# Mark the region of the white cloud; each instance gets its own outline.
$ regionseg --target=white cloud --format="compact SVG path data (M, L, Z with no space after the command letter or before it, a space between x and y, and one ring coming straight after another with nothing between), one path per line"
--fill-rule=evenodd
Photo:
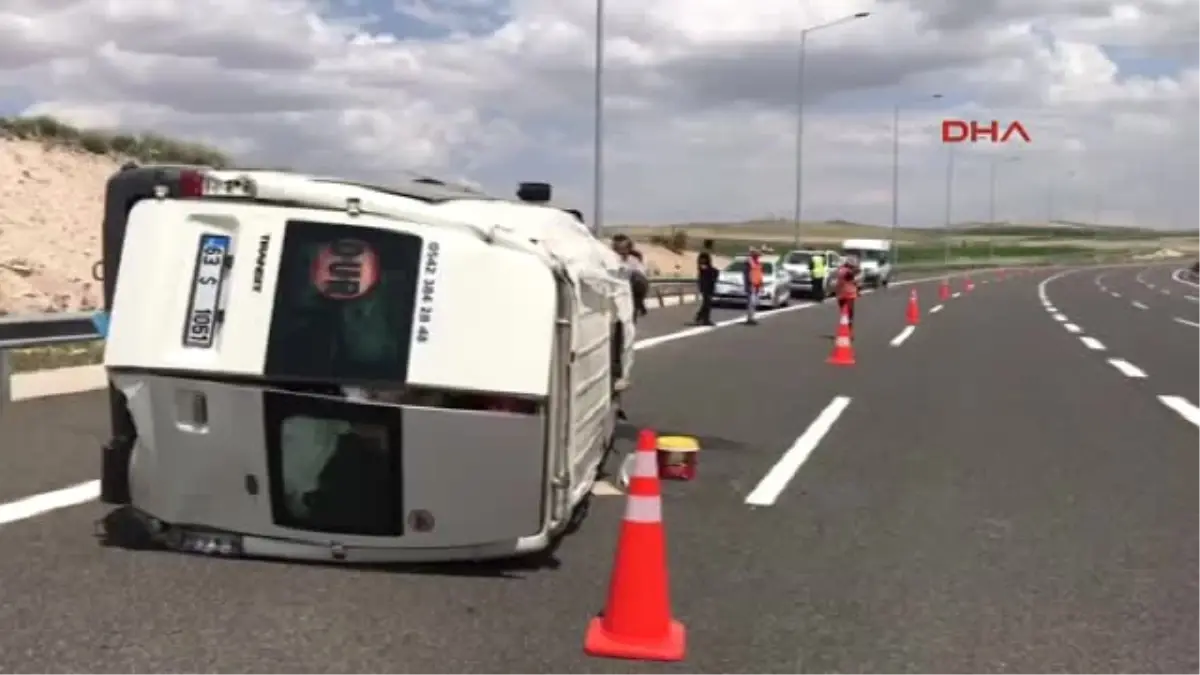
M1035 139L1030 146L964 148L957 157L955 218L986 218L988 165L995 155L1024 156L999 172L1001 218L1044 219L1051 184L1059 218L1133 220L1146 225L1196 227L1199 172L1197 45L1200 26L1195 0L860 0L755 0L608 0L606 206L608 221L708 220L790 214L793 195L797 46L801 30L864 8L874 16L808 34L803 198L806 217L889 221L892 104L906 101L901 120L901 220L908 225L941 223L946 154L938 139L941 118L1021 120ZM54 113L80 123L148 128L218 143L255 164L287 165L381 180L407 169L473 179L505 193L522 179L550 179L565 202L590 205L593 0L397 0L344 3L286 0L7 0L0 8L0 84L19 88L36 102L30 111Z

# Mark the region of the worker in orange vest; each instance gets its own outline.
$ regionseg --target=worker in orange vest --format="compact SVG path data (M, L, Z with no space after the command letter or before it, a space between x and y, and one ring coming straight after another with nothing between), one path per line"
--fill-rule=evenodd
M852 256L847 256L836 274L835 291L839 308L839 312L843 311L847 313L850 326L853 330L854 322L856 301L859 296L858 267L858 260Z
M751 247L743 274L744 287L747 299L746 325L757 325L755 313L758 297L763 287L764 279L761 257L761 252L756 248Z

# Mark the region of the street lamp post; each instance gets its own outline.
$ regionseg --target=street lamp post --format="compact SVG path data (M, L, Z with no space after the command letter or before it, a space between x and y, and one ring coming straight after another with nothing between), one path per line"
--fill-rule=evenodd
M603 191L603 105L604 32L605 0L596 0L595 33L594 107L593 170L593 197L592 230L599 237L603 225L603 211L602 207Z
M801 30L798 59L796 106L795 163L795 185L793 210L794 228L794 246L799 247L800 243L802 209L803 205L803 150L804 118L803 111L805 100L804 92L805 86L805 70L807 38L809 33L870 16L870 12L859 12Z
M899 205L898 201L899 193L899 129L901 102L897 101L893 107L892 172L891 226L889 235L889 245L894 264L900 262L895 240L898 218ZM930 99L939 99L943 97L941 93L930 94Z
M599 238L600 228L604 227L604 33L605 0L596 0L595 37L595 88L593 105L592 172L592 230Z
M954 167L954 145L947 144L947 160L945 182L945 194L943 240L943 261L948 273L950 254L950 232L952 216L952 198Z

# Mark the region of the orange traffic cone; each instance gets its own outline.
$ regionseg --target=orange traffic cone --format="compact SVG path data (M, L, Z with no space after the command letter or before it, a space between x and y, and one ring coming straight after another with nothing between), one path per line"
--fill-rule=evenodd
M827 359L827 363L834 365L849 366L856 365L855 357L852 345L852 335L849 320L848 308L843 308L840 317L832 353Z
M918 326L920 319L920 312L918 302L917 290L913 289L910 294L906 315L908 325L913 326Z
M1005 277L1005 270L1001 267L998 271L998 279L1002 281Z
M973 281L971 279L968 273L965 277L964 290L968 292L973 291L974 287Z
M633 471L630 476L626 509L614 562L605 611L589 623L583 651L590 656L656 661L679 661L684 658L686 643L685 627L671 617L665 538L657 457L657 434L645 429L639 435Z
M947 278L943 278L940 283L939 290L939 298L942 302L949 300L951 295L949 279Z

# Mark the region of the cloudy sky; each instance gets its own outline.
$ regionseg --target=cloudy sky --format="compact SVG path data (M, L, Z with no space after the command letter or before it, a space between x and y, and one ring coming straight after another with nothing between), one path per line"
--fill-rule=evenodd
M987 220L990 167L996 162L997 218L1033 222L1054 218L1196 229L1198 196L1198 4L1196 0L607 0L605 223L711 221L791 214L794 195L798 55L801 31L865 10L871 17L808 32L804 119L803 217L891 222L892 110L900 104L900 224L937 226L944 221L948 149L941 141L942 119L1019 121L1032 140L954 145L953 220ZM563 201L591 210L594 0L5 0L0 3L0 115L49 113L86 126L150 129L214 143L245 161L383 180L405 169L476 182L493 191L510 192L517 180L549 180Z

